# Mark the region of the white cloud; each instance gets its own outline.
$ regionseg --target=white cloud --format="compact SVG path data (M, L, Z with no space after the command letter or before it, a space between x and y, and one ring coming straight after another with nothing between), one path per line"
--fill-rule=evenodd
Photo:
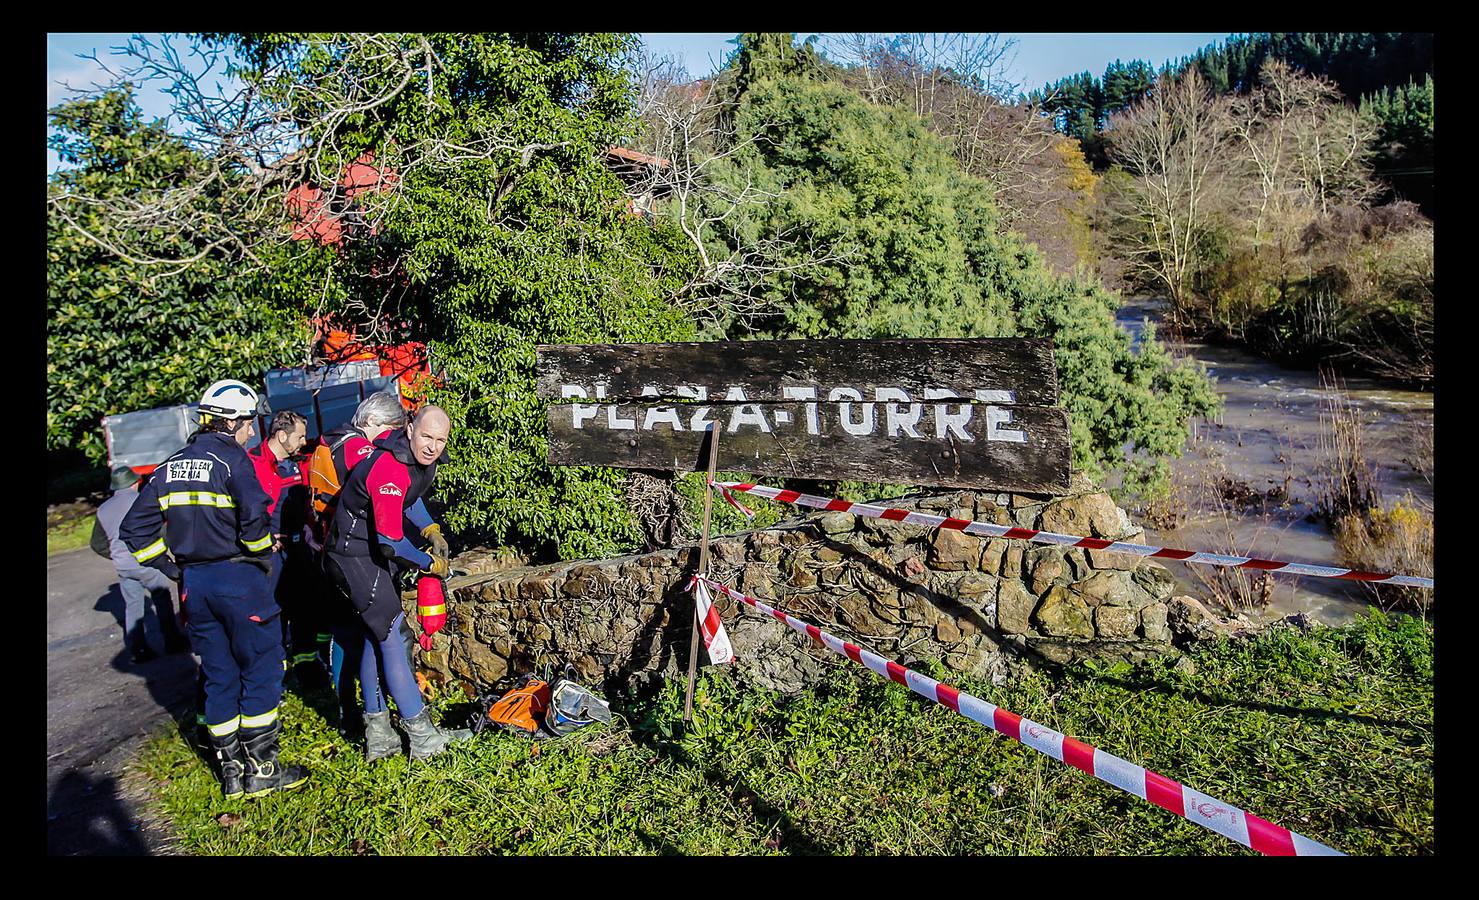
M47 107L49 108L75 94L67 88L86 89L107 84L112 81L112 77L98 65L90 60L77 59L65 67L50 68L47 73Z

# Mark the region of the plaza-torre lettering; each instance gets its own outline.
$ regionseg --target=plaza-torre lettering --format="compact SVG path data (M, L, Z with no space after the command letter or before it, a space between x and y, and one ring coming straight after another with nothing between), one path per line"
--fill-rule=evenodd
M1058 494L1068 489L1070 450L1067 416L1057 406L1057 382L1050 341L1031 339L919 339L905 340L765 341L539 346L537 367L539 395L548 401L549 462L559 465L597 465L673 471L706 470L706 432L712 422L719 430L718 469L787 478L844 479Z

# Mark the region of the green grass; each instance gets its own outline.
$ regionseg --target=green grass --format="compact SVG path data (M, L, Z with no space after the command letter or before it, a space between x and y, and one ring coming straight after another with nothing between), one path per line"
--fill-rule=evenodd
M957 854L1240 855L1252 851L1069 768L845 662L805 693L791 698L739 686L712 669L701 678L691 727L681 729L681 683L671 683L654 699L629 704L617 729L591 729L539 746L509 734L484 734L428 763L399 758L368 765L300 697L286 697L286 759L311 766L314 780L298 791L254 801L223 801L208 769L177 732L149 743L135 767L188 854ZM1193 675L1155 664L1032 676L1003 688L950 678L957 686L1351 854L1417 855L1433 853L1432 625L1373 614L1344 629L1276 629L1244 643L1225 642L1197 650ZM436 704L446 720L467 714L450 694Z
M95 518L91 514L67 519L57 524L48 524L47 535L47 555L66 552L88 546Z

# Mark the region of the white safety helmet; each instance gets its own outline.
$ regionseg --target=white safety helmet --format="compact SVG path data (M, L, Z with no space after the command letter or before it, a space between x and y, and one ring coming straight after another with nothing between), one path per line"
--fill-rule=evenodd
M205 391L198 408L201 413L229 420L251 418L259 414L259 398L256 392L243 382L228 379L215 382Z

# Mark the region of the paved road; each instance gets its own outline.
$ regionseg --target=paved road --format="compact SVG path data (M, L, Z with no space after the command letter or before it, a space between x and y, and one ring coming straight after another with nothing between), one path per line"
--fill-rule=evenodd
M194 705L194 662L189 654L176 654L136 666L129 661L122 640L123 603L112 564L86 548L47 557L47 839L49 854L137 855L169 853L166 835L139 823L137 801L123 794L120 785L124 765L148 736Z

